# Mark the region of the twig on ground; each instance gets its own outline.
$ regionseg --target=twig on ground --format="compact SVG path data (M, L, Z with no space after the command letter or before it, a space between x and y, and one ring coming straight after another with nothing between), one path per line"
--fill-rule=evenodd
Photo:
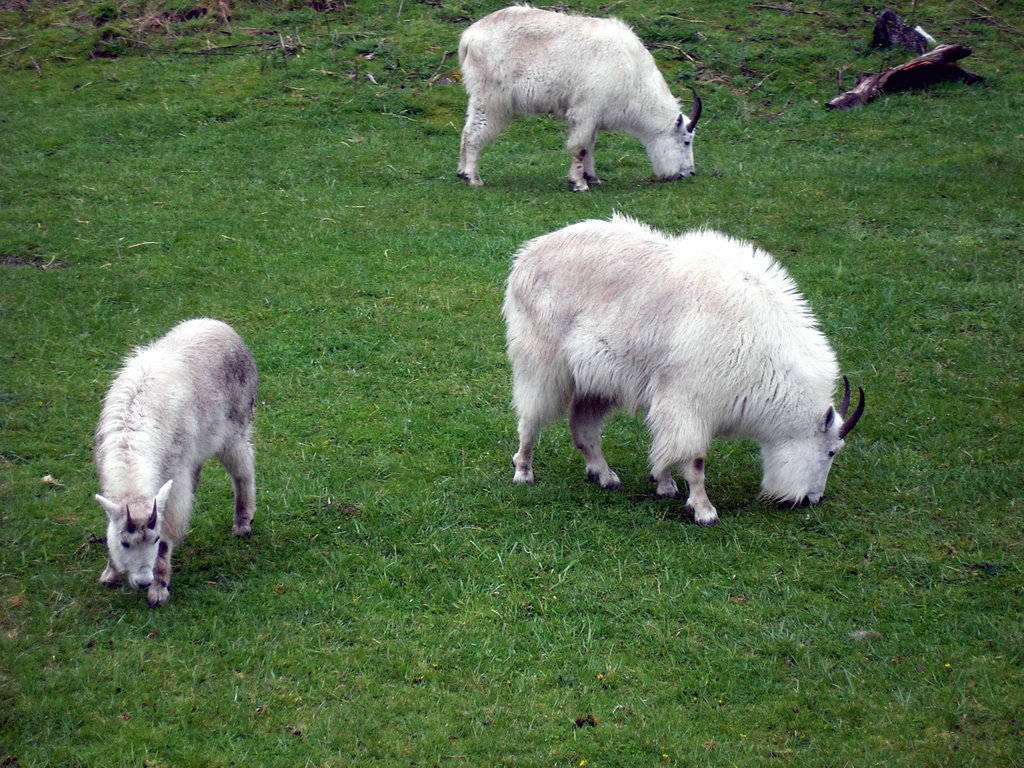
M1016 27L1010 24L997 15L986 5L978 0L971 0L972 4L988 14L985 18L991 21L993 25L1002 30L1024 38L1024 30ZM1019 44L1014 44L1019 48Z
M807 15L824 16L823 12L814 10L797 8L793 4L789 3L785 5L778 5L766 3L755 3L751 6L756 9L780 11L788 15L793 13Z
M441 70L448 58L452 52L445 50L443 53L442 58L439 64L434 73L431 77L428 82L433 83L438 79Z
M32 43L23 46L19 48L0 54L0 58L4 58L6 57L27 49L27 48L31 47Z
M666 43L660 43L657 47L668 49L676 52L680 54L692 63L699 65L700 62L680 47L678 46Z

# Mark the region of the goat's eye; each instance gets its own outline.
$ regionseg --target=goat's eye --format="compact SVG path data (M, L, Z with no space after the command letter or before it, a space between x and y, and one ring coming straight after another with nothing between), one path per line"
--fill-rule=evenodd
M122 547L126 549L130 548L130 543L128 542L122 541L121 543Z
M156 536L154 540L154 544L159 543L160 541L160 536Z
M834 450L830 450L828 451L828 455L831 459L832 458L836 455L836 451Z

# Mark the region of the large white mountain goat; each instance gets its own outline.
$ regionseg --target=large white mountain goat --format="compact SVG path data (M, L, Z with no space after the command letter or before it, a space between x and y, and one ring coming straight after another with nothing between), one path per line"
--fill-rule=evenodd
M693 147L694 134L702 105L695 92L690 116L684 116L650 53L627 25L617 19L585 17L515 5L490 14L469 26L460 37L459 56L462 78L468 94L467 120L462 134L458 176L476 187L483 184L478 172L479 155L516 114L547 114L569 122L568 148L572 156L569 179L575 191L587 191L589 184L599 183L594 162L595 141L598 130L622 131L639 139L646 148L657 179L666 181L694 174Z
M101 494L94 496L107 514L108 563L99 580L113 587L124 575L132 588L147 589L151 608L168 601L172 552L185 536L191 516L194 492L204 463L215 455L233 479L235 498L234 535L248 536L255 509L255 468L251 438L258 379L257 365L245 343L229 325L212 319L194 319L181 323L153 344L138 349L125 362L105 398L94 444Z
M609 221L585 221L527 242L517 253L509 276L503 308L513 379L513 402L518 415L519 449L513 458L515 483L534 483L533 452L541 427L568 411L569 430L585 461L587 476L609 489L621 487L620 479L609 467L600 449L603 419L614 408L644 412L651 436L650 465L658 496L673 497L679 492L671 470L679 467L690 488L686 504L699 525L713 525L720 519L705 490L704 460L713 437L747 436L761 443L763 463L762 497L794 505L821 502L833 459L864 411L864 392L849 419L849 382L838 410L831 404L838 371L836 356L791 277L767 252L717 232L698 229L673 238L618 214Z

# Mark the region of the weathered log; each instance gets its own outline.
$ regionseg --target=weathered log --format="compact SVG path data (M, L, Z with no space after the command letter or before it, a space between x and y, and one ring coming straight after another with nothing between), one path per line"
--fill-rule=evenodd
M861 78L855 87L828 102L825 107L837 110L847 109L865 104L883 94L926 87L943 82L960 81L970 84L984 79L967 71L953 63L971 54L971 49L958 44L942 45L904 64L887 69L876 75Z

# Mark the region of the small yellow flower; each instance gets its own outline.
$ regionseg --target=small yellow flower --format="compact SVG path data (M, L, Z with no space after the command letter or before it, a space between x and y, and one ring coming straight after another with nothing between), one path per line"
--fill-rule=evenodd
M604 679L604 675L599 673L597 676L596 675L598 681L603 681Z
M588 761L585 759L581 759L578 764L579 768L584 768L588 765Z

